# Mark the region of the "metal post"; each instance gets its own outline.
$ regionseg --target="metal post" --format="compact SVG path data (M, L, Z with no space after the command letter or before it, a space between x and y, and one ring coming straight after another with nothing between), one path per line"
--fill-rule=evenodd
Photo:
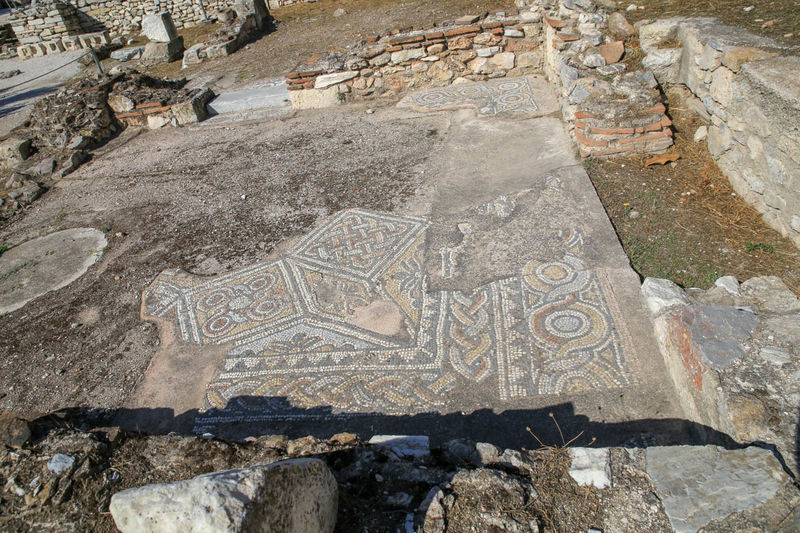
M100 76L104 75L101 65L95 52L92 46L88 45L89 50L94 61L96 65Z
M203 0L199 0L199 4L202 14L202 21L207 23L208 19Z

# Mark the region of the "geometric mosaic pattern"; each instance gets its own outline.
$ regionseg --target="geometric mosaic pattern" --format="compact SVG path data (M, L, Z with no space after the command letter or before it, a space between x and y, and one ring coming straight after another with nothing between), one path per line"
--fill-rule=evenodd
M538 110L530 82L527 78L509 78L473 84L455 85L413 93L404 98L399 105L411 107L423 112L456 107L475 106L480 115L515 114L519 113L528 114Z
M293 407L331 406L336 412L416 413L440 409L460 386L464 390L478 384L489 388L501 400L622 387L634 382L626 360L633 348L624 329L615 298L603 271L585 269L578 256L583 241L580 229L563 233L570 250L560 262L529 262L516 276L494 281L469 294L456 291L427 292L423 261L427 220L354 209L338 213L299 241L283 259L264 262L214 278L188 278L170 270L162 273L144 293L144 317L175 321L184 340L202 344L233 343L218 375L207 387L204 406L220 416L230 401L241 396L284 398ZM354 318L377 302L392 310L400 331L388 333ZM279 406L265 411L262 405L251 417L265 419L286 417Z

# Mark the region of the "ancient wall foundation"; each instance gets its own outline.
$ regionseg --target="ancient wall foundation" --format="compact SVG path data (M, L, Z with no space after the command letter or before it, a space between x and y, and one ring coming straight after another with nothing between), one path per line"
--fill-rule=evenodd
M706 142L709 151L738 194L742 196L762 214L765 221L800 246L800 119L800 81L797 76L800 71L800 58L795 55L797 51L775 41L757 36L737 28L725 26L712 19L694 19L672 18L640 26L640 42L646 54L642 64L653 70L660 84L683 84L693 94L687 103L707 122ZM697 134L697 140L703 140L703 131Z
M18 56L25 58L76 49L85 48L85 43L78 36L90 34L95 37L86 37L85 41L102 35L108 43L108 36L136 31L140 28L142 18L147 15L166 11L170 13L177 28L190 27L209 19L213 20L217 12L234 6L236 0L49 0L30 7L12 10L12 28L19 43ZM273 9L298 3L319 0L267 0L268 8Z
M495 12L488 17L468 16L439 27L370 38L351 46L346 53L330 54L321 60L301 65L296 71L287 75L287 81L295 107L308 107L313 101L323 105L330 99L354 99L396 94L409 89L447 85L456 81L475 81L504 77L511 72L520 72L527 69L541 70L541 22L534 20L522 21L515 12Z

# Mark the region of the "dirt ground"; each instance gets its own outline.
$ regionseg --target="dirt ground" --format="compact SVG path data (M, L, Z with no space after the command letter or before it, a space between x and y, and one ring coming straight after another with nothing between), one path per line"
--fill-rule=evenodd
M714 17L726 24L740 27L789 44L800 45L800 2L792 0L698 0L691 2L680 0L650 0L638 2L630 2L626 0L616 2L623 9L632 3L640 5L645 8L624 12L631 23L641 20L679 16L688 17Z
M437 148L440 138L436 118L403 121L384 120L349 109L305 114L259 125L221 129L184 129L145 133L147 140L119 138L96 160L57 184L26 211L7 220L0 229L0 242L15 244L62 228L95 226L106 233L109 243L98 266L64 289L34 301L0 319L0 408L43 412L74 405L110 408L118 405L134 387L158 347L157 327L139 319L141 293L164 268L180 268L203 274L216 273L262 260L277 242L306 232L318 219L339 210L354 207L392 212L426 182L418 167Z
M682 105L679 91L668 91L668 107L675 129L675 145L667 152L681 155L677 162L644 168L647 157L641 156L608 160L585 160L584 164L607 212L634 267L640 275L670 279L685 287L709 288L720 276L732 275L741 281L760 275L777 275L795 292L800 294L800 251L787 239L765 224L756 210L737 195L708 152L705 143L694 143L693 134L702 123L693 112Z
M438 22L471 13L480 13L492 10L514 8L514 0L449 0L445 2L438 0L326 0L321 2L297 4L271 11L276 23L275 30L237 52L233 61L229 58L219 58L182 70L180 61L153 68L151 72L156 75L170 77L207 75L224 76L237 87L259 79L280 76L291 71L301 63L328 52L345 47L361 39L390 32L394 29L413 27L429 27ZM198 42L198 28L181 31L187 33L187 42ZM348 12L344 16L334 17L333 12L341 8Z

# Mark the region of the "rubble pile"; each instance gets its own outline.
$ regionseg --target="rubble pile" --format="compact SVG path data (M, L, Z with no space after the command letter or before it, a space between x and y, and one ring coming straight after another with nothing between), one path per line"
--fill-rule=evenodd
M230 525L225 531L245 531L247 522L256 519L266 526L290 523L317 524L310 531L417 531L428 533L467 531L549 532L562 531L729 531L757 525L772 531L793 531L798 520L785 520L800 501L800 493L770 451L757 447L726 449L715 445L612 448L544 447L534 451L499 448L489 443L455 439L432 446L427 436L375 435L366 443L353 433L340 433L327 438L308 436L291 439L284 435L250 437L239 443L172 434L159 436L128 432L115 426L101 426L114 412L54 413L29 422L9 414L0 414L0 486L4 487L0 521L9 530L37 530L54 521L74 531L136 531L155 516L163 525L177 521L189 530L221 531L213 516ZM85 432L73 428L77 425L95 429Z
M88 151L102 145L128 125L158 128L170 124L174 126L195 123L207 117L206 103L214 96L207 88L185 89L186 80L164 80L132 72L96 79L83 79L37 101L32 110L28 124L0 143L0 168L5 176L0 184L0 216L6 216L29 204L43 192L45 183L53 179L61 178L73 171L89 158Z
M107 104L108 93L114 82L114 78L103 80L99 83L90 79L84 79L73 85L61 89L55 94L39 100L34 106L30 118L29 130L35 147L40 151L63 150L82 150L100 145L118 131L118 127L114 124L113 116Z
M206 104L214 95L209 89L185 89L186 80L165 80L143 75L125 78L115 83L108 97L108 103L115 114L115 118L127 126L146 126L153 130L169 124L174 126L195 123L207 117Z
M551 3L547 0L542 3L544 8L546 69L549 79L556 84L560 94L564 119L573 127L572 131L582 156L606 156L630 153L661 153L673 144L672 122L666 115L656 79L651 71L639 69L635 61L627 61L634 53L635 44L628 42L637 32L623 14L588 0L563 0Z
M225 9L217 13L217 21L221 24L220 28L205 41L194 45L185 51L183 55L183 68L201 63L205 60L229 55L253 40L256 36L269 29L272 24L272 19L263 0L238 0L232 8Z

